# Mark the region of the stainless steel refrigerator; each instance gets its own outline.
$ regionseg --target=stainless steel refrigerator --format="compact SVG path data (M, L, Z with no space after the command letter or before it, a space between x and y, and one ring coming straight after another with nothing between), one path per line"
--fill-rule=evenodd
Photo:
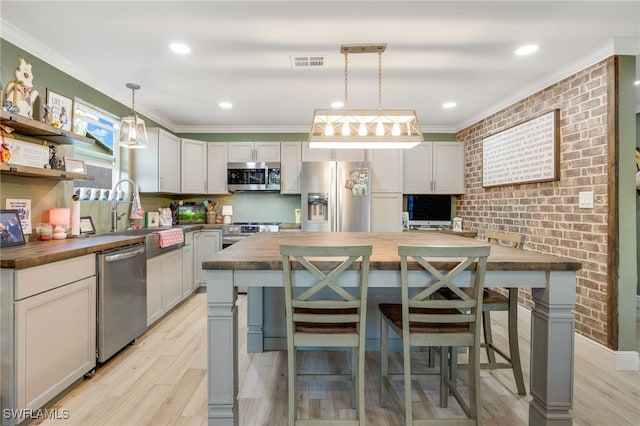
M304 162L302 168L302 221L301 225L302 231L330 232L341 231L370 231L371 217L371 201L370 186L371 170L369 162L345 162L327 161L325 162Z

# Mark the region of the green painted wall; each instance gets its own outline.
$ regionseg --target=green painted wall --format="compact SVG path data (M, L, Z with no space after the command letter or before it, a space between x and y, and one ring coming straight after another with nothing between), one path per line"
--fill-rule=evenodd
M636 316L637 304L636 300L638 281L637 266L637 214L635 209L636 203L635 174L636 167L635 156L636 120L635 108L636 104L635 93L633 83L635 79L635 56L619 56L618 92L619 100L618 108L619 118L618 135L620 155L618 172L619 184L618 194L619 222L619 269L618 292L618 351L629 351L636 350Z

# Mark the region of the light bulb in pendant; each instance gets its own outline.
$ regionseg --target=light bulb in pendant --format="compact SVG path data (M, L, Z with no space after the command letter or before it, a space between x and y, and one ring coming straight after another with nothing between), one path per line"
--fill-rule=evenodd
M376 129L376 136L384 136L384 127L381 121L380 120L377 124Z
M393 125L392 130L392 136L400 136L400 128L399 123L395 122Z
M350 130L349 125L347 121L344 121L341 132L342 136L349 136L350 134Z
M334 129L332 124L330 123L328 123L325 129L325 136L334 136Z
M367 136L367 131L366 126L362 121L359 126L358 135L361 136Z

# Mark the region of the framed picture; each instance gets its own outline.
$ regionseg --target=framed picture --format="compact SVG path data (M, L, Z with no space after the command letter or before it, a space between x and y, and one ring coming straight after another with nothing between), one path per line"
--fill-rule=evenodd
M19 216L19 210L0 210L0 247L5 247L25 244L25 240Z
M96 231L91 217L89 216L85 216L87 217L81 217L80 220L80 234L85 235L95 234Z
M85 165L84 161L68 157L64 157L64 170L69 172L76 173L80 173L82 174L86 173Z
M66 131L71 132L73 121L73 101L72 99L59 94L47 88L46 93L45 122L52 126Z

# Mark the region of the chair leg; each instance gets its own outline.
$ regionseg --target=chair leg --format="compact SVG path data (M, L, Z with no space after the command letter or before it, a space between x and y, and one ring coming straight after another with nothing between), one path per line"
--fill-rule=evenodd
M296 351L295 347L289 347L288 354L288 373L289 371L288 380L288 423L290 426L294 426L295 424L297 408L297 366Z
M405 415L405 419L406 425L413 425L412 406L412 392L411 369L410 356L411 354L409 341L407 332L407 336L403 336L403 360L404 382Z
M358 390L359 392L358 373L359 366L358 357L358 348L352 347L351 350L351 374L352 394L351 398L352 404L352 408L357 410L358 406L357 406L359 395Z
M449 371L450 369L449 378L451 384L452 382L453 386L456 386L457 380L458 351L458 347L451 347L450 350L450 362Z
M468 370L469 376L468 380L469 384L469 404L470 418L476 420L476 424L480 426L481 422L479 412L481 408L481 393L477 390L480 382L479 365L479 353L474 346L469 347L469 368Z
M523 395L527 394L523 376L519 349L518 328L518 306L517 302L518 296L518 289L509 289L509 302L508 323L509 345L509 350L514 378L516 383L518 394Z
M440 347L440 405L443 409L448 407L448 399L449 389L445 377L450 374L448 365L448 361L450 348L448 347Z
M366 416L365 409L365 348L363 345L358 348L358 415L359 425L365 425Z
M381 318L381 338L380 361L380 406L385 408L386 404L387 394L386 384L386 380L388 373L388 335L389 333L388 326L383 318Z
M496 361L495 354L493 349L492 328L490 315L490 311L482 311L482 321L485 347L489 363L495 363Z

